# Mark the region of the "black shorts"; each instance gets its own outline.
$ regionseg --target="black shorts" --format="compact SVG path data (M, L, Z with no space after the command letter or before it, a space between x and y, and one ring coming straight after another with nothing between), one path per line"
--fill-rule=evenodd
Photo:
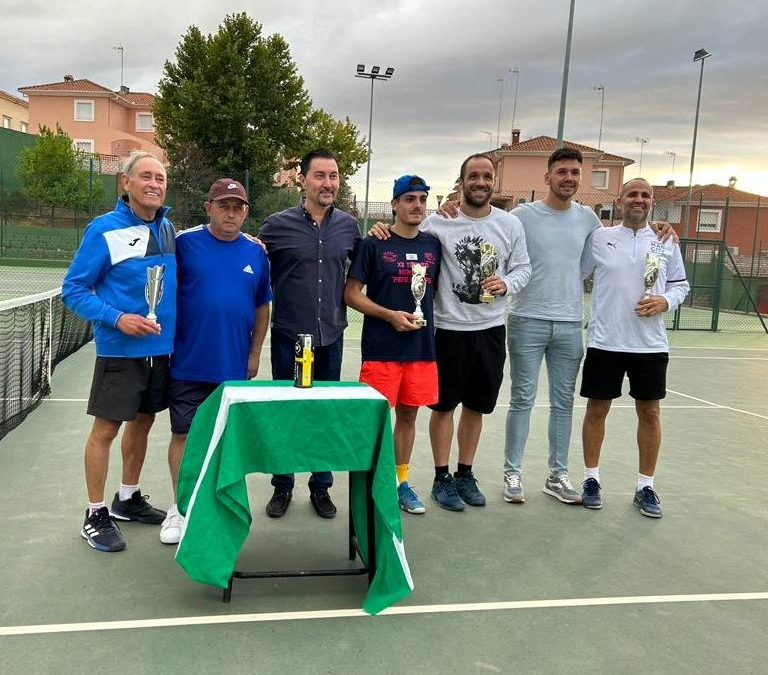
M505 325L474 331L455 331L437 328L435 336L439 389L439 401L429 408L446 413L456 408L460 403L467 408L478 413L489 414L494 410L503 378L506 355L505 343L506 333Z
M188 381L171 379L168 388L168 399L171 427L172 432L176 434L187 434L190 428L197 409L218 386L214 383Z
M669 358L668 353L633 353L608 351L590 347L587 352L583 367L580 395L586 398L605 400L620 398L622 391L622 384L625 372L630 382L629 395L634 399L643 401L660 400L666 397L666 371Z
M97 357L87 411L89 415L113 421L134 421L138 413L153 414L167 408L167 388L169 376L169 356L156 356L144 358L127 358Z

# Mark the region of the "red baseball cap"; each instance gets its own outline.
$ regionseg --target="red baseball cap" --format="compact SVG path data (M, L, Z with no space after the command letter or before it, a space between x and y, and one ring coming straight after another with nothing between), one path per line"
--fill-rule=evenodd
M249 203L245 189L241 183L231 178L221 178L213 183L208 194L208 201L214 201L229 198L238 199L247 204Z

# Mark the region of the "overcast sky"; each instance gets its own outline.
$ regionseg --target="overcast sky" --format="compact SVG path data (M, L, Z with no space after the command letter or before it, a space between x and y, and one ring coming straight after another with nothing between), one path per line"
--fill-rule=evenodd
M556 137L569 6L568 0L486 0L483 4L450 0L321 1L309 0L215 3L196 0L137 1L116 3L93 0L26 1L0 0L4 39L0 45L0 88L18 95L17 87L57 81L69 73L117 89L120 81L120 56L112 47L124 45L126 83L134 91L155 91L166 59L172 59L181 37L192 23L206 33L215 32L225 14L244 10L263 25L265 34L280 33L287 41L314 103L339 118L347 115L368 135L369 81L354 78L356 63L395 67L393 80L375 83L372 179L376 198L400 173L419 173L441 194L450 186L465 155L489 148L489 131L495 145L500 97L502 104L500 135L502 143L510 137L517 67L520 73L515 122L523 140L540 134ZM597 147L601 102L597 84L606 87L602 149L636 160L624 176L637 176L641 145L636 138L645 138L642 173L657 184L672 179L687 185L700 64L691 61L696 48L704 48L712 54L705 64L694 182L727 184L730 176L737 176L739 188L768 195L768 50L765 45L765 0L746 0L728 3L721 0L576 0L576 7L564 138ZM364 182L364 167L353 180ZM677 153L674 173L669 152Z

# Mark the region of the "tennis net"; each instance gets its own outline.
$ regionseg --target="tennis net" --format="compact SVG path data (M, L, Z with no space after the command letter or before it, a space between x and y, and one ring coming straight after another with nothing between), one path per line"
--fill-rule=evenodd
M22 422L33 411L50 392L51 378L55 366L65 358L76 351L92 338L92 326L65 308L62 302L60 288L42 293L6 301L0 302L0 425L0 440Z

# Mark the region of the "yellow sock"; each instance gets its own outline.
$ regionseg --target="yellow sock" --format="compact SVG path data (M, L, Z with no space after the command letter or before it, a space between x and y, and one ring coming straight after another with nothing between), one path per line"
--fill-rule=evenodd
M401 464L396 466L398 484L400 484L408 481L409 469L409 464Z

